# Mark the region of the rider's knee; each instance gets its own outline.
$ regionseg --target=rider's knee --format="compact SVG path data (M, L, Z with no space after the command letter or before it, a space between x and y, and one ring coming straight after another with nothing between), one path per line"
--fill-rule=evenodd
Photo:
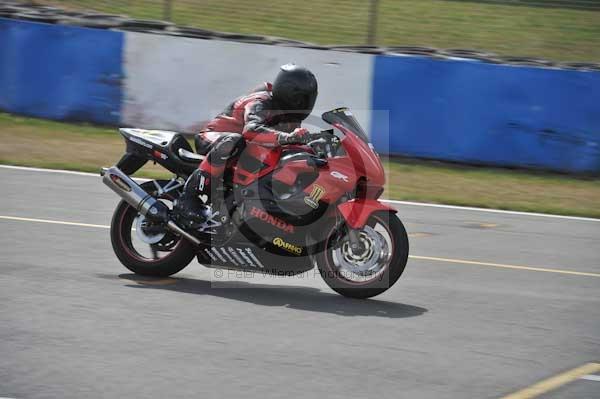
M240 148L243 143L243 139L241 134L233 133L229 133L218 139L209 155L209 160L213 165L217 165L224 164L228 160L233 157L239 152Z

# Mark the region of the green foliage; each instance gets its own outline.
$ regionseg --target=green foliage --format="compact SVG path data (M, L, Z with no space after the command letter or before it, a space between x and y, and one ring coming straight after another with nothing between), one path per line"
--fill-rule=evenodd
M413 45L447 48L469 48L494 52L504 55L538 57L562 61L600 61L600 7L594 2L586 2L482 0L477 1L421 0L379 0L376 31L378 44L386 46ZM125 1L56 0L45 2L69 8L88 9L127 15L138 18L165 19L165 4L171 4L170 18L177 24L215 30L277 36L325 44L365 44L368 36L369 6L371 0L263 0L258 8L253 2L237 0L169 0L129 0Z

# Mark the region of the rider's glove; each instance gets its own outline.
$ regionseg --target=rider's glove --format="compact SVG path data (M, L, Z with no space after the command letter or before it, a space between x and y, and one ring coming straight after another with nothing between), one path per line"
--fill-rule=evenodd
M291 133L280 133L278 137L278 142L280 145L297 144L304 144L308 143L310 139L310 134L308 129L302 128L297 128Z

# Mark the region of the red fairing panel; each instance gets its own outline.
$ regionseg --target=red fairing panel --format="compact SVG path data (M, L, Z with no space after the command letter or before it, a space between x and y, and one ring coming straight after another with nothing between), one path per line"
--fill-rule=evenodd
M385 205L376 200L370 199L361 199L357 200L352 200L339 205L338 209L350 227L354 229L359 229L365 226L366 223L371 214L377 211L389 211L394 213L398 212L395 208Z
M320 201L327 203L336 203L342 195L355 190L357 180L356 169L353 165L349 157L343 156L344 157L329 158L327 168L318 168L319 174L316 180L304 190L307 196L311 193L315 185L322 188L324 194Z
M340 124L334 124L334 126L345 133L345 137L341 140L344 148L348 154L349 160L357 175L366 177L369 185L384 187L385 181L385 173L383 167L379 158L367 144L361 140L352 132Z
M274 170L278 164L281 154L281 147L269 148L249 142L247 142L246 148L240 157L250 157L263 164L263 168L257 172L246 171L242 166L238 165L234 166L234 174L233 181L235 184L248 185L252 183L258 179Z
M310 172L314 171L314 167L309 165L306 160L297 160L289 162L282 168L274 173L273 178L290 186L294 184L299 174L306 172Z

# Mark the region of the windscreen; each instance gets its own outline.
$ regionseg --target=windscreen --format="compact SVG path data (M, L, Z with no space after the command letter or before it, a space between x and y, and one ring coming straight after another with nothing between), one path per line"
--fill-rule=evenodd
M321 118L326 122L333 125L333 124L338 123L345 127L353 132L366 143L368 144L369 140L366 134L352 113L348 108L340 108L324 113Z

